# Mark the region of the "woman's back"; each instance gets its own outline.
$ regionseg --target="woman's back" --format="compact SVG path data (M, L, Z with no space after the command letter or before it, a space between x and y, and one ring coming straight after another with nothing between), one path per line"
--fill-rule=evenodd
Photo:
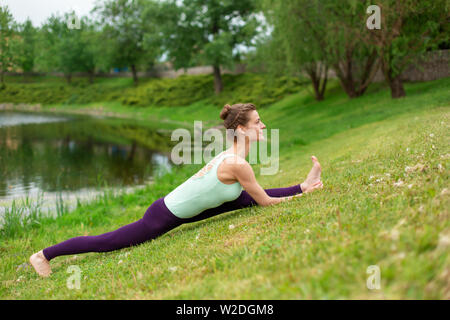
M243 189L239 182L232 184L225 184L218 179L217 170L221 162L226 158L236 156L235 154L227 153L222 152L214 158L198 172L176 188L164 197L164 202L169 210L176 216L180 218L190 218L207 209L216 207L227 201L231 201L239 197Z

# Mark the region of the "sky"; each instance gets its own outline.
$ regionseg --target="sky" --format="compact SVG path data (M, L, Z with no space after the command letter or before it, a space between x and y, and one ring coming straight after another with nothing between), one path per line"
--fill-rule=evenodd
M41 26L51 15L52 13L61 15L74 9L76 15L79 17L84 16L91 16L89 13L98 1L102 2L105 0L0 0L0 6L7 6L15 21L22 23L26 21L27 17L29 17L35 27Z

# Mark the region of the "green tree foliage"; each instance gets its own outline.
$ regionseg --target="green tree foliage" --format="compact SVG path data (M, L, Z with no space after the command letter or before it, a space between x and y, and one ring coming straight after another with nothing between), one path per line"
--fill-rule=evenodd
M264 64L267 65L269 70L273 70L276 74L279 72L298 75L305 74L309 77L312 83L316 100L323 100L327 81L327 76L330 63L329 59L331 52L330 46L326 40L326 18L323 14L323 9L320 2L297 0L288 0L281 2L273 0L265 0L261 4L269 24L273 26L273 30L270 36L260 42L258 49Z
M386 81L390 87L392 98L398 98L406 95L402 82L401 75L405 68L412 63L417 63L420 56L427 50L435 48L441 43L449 40L448 23L448 1L444 0L406 0L402 1L388 0L381 0L376 3L381 9L381 29L374 29L367 32L368 36L362 37L360 39L374 44L381 59L382 70ZM442 30L447 30L447 32L442 32Z
M328 70L332 68L346 93L352 98L363 94L373 78L378 67L377 53L373 45L367 43L363 43L359 40L361 32L365 32L365 1L344 0L340 1L326 0L287 0L280 2L273 0L265 0L262 4L266 16L274 28L270 39L271 44L264 49L279 55L280 50L284 51L287 63L285 66L288 71L302 72L307 74L311 80L317 101L323 99L327 81Z
M0 6L0 78L1 88L4 88L4 73L10 70L14 66L15 60L14 50L15 32L15 27L13 17L9 11L8 6Z
M93 41L90 37L92 27L89 26L87 18L83 17L80 21L80 28L69 28L68 23L72 18L74 14L65 13L63 17L52 15L41 28L40 37L40 53L37 58L41 69L50 72L63 72L69 84L70 83L74 72L87 72L92 74L95 70L94 47Z
M103 38L106 44L106 54L109 59L109 65L117 67L130 67L135 85L139 84L137 74L138 68L142 65L151 66L162 54L160 41L159 26L155 17L159 15L159 11L160 4L154 1L148 0L108 0L93 9L93 12L100 12Z
M214 86L216 94L220 93L223 89L223 85L220 67L233 67L234 62L240 58L239 46L252 46L251 40L256 36L257 21L254 0L191 0L187 1L170 1L166 3L164 9L168 16L166 28L164 28L165 36L164 44L175 69L186 68L196 65L209 65L213 67L214 81Z
M376 49L373 43L359 40L366 35L368 30L366 26L366 21L367 17L366 13L367 7L372 4L370 0L343 0L339 1L327 0L321 1L325 9L322 13L326 16L328 21L326 30L327 36L326 42L332 49L330 57L331 61L331 67L340 81L342 87L350 98L361 96L366 90L372 81L379 67L379 61Z
M22 70L26 74L32 72L35 64L36 48L37 34L38 30L32 24L31 20L27 19L24 24L19 24L18 29L18 33L20 40L15 53L17 56L17 64Z

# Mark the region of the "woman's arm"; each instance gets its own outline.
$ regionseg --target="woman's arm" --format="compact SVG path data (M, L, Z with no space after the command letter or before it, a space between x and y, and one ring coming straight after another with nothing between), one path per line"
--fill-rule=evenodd
M242 186L248 194L258 205L263 206L267 206L272 205L288 200L292 199L292 197L288 198L284 196L288 195L294 195L298 193L302 193L300 185L301 184L285 188L276 188L271 191L266 192L258 183L252 168L248 162L243 161L233 165L233 171L237 179Z
M225 202L217 207L208 209L193 217L184 219L186 223L194 222L206 219L217 215L223 213L254 206L259 204L250 194L247 190L243 190L237 199ZM299 184L287 187L266 189L262 189L264 194L257 190L259 185L257 183L253 173L253 178L250 176L248 184L252 185L252 181L258 185L254 187L255 193L260 195L260 198L268 200L272 205L283 201L287 201L300 196L305 192L311 191L311 189L306 190L302 190L301 185ZM252 175L253 170L251 170L248 174Z

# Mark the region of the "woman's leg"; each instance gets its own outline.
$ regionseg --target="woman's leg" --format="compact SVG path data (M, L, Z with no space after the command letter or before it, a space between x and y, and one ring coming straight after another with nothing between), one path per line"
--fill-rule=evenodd
M224 203L217 207L208 209L195 216L190 218L181 219L186 223L202 220L226 212L244 208L252 206L257 205L257 202L244 190L236 200L230 201ZM288 187L278 188L264 189L269 196L274 197L281 197L290 196L302 193L301 188L299 184Z
M110 232L95 236L81 236L69 239L53 246L44 249L43 253L46 259L50 260L58 256L90 252L104 252L116 250L126 247L136 245L155 238L183 223L179 218L170 213L163 203L163 197L153 203L147 210L143 218L137 221Z
M48 261L58 256L90 252L104 252L116 250L126 247L133 246L155 238L184 223L192 222L202 220L224 212L232 211L250 206L257 205L256 201L244 190L236 200L226 202L217 207L205 210L198 215L191 218L183 219L177 217L171 213L165 205L162 197L155 201L147 210L143 218L137 221L110 232L95 236L81 236L69 239L53 246L47 248L43 250L43 254ZM264 189L270 197L280 197L294 195L302 192L300 185L295 185L290 187L282 188Z

